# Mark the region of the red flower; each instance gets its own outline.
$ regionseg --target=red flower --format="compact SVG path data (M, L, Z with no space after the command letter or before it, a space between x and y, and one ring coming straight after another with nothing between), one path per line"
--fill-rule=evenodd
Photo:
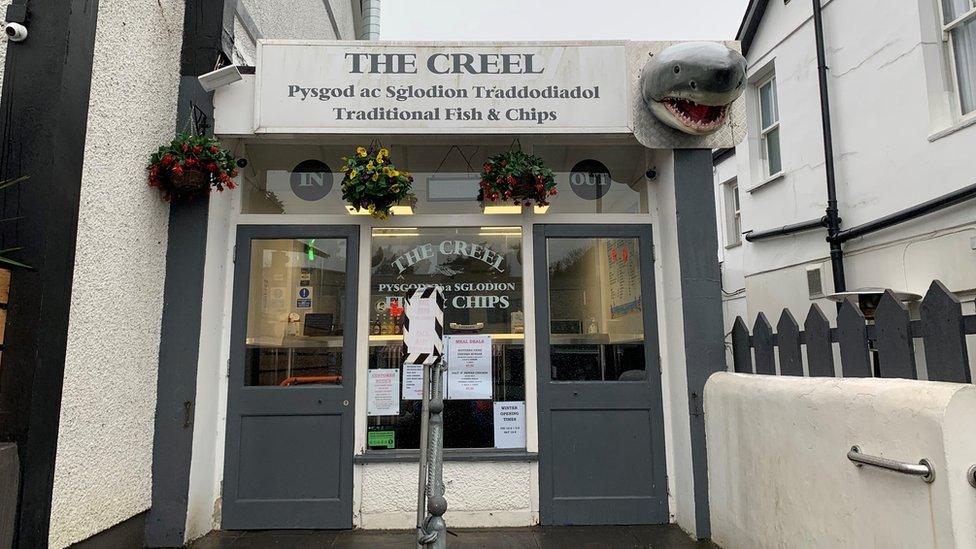
M516 180L513 175L509 175L508 177L507 175L507 181L509 184L514 186L516 184Z
M170 164L174 162L174 157L169 154L165 154L167 155L164 155L161 161L164 166L168 166Z
M235 168L231 170L230 175L232 177L236 177L238 174L238 170ZM412 179L411 180L412 182Z
M218 171L218 167L216 163L212 162L211 162L205 167L211 172L216 172Z
M549 191L549 194L553 196L558 194L557 190L554 188Z
M216 154L219 152L219 148L217 146L213 145L209 148L210 153L212 154Z
M192 166L196 164L197 163L197 159L193 158L187 158L184 163L187 166Z
M228 188L232 189L236 188L236 184L232 181L230 180L226 182Z
M189 147L186 143L182 143L184 144L181 144L181 151L185 153L189 151Z
M179 165L175 165L172 169L172 171L175 175L179 176L183 175L184 171L183 167Z
M230 178L227 173L223 172L219 174L219 180L225 182L230 180Z
M194 154L201 154L203 151L203 147L199 145L192 147L192 150Z
M483 167L483 171L488 172L492 171L491 170L491 168L490 164L486 163Z

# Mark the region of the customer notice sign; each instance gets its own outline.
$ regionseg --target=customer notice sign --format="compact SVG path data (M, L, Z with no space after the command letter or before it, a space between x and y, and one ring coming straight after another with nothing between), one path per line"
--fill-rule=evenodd
M630 81L625 43L554 44L550 43L474 44L327 42L261 40L258 47L255 133L544 133L557 132L630 133Z

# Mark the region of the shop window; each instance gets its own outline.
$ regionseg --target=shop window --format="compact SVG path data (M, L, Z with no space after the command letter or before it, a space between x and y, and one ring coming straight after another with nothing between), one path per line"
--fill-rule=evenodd
M549 238L547 242L550 314L550 352L551 380L558 381L645 381L644 327L643 320L640 263L638 240L634 238Z
M763 163L763 178L771 178L779 174L782 170L780 143L779 117L777 91L775 75L771 75L757 85L759 101L761 155Z
M347 304L346 283L346 239L275 239L252 241L245 360L245 385L291 387L310 384L342 384L344 313Z
M249 144L246 150L247 165L243 171L242 214L327 214L352 216L341 197L342 157L355 149L354 144L290 145ZM649 211L646 174L648 167L644 148L633 144L607 145L544 145L527 142L522 145L525 150L542 157L554 173L559 192L547 210L531 210L538 215L553 213L645 213ZM413 191L417 200L410 213L419 214L488 214L477 200L481 166L492 156L513 146L509 140L486 139L482 144L386 144L397 167L410 172L414 176ZM521 214L524 210L516 206L511 213Z
M958 106L962 115L967 115L976 111L976 0L941 0L942 26L943 35L946 39L950 64L957 90Z
M525 372L521 232L519 227L421 228L379 228L372 231L369 315L369 371L396 371L383 378L397 381L399 398L399 410L368 410L368 444L371 449L417 449L419 444L421 402L417 397L418 384L405 367L402 341L404 296L409 290L424 285L441 285L445 295L444 327L446 336L483 335L490 337L490 362L482 375L467 379L479 397L470 399L449 376L446 380L445 425L445 448L491 448L500 446L494 419L497 409L503 402L522 410L520 421L524 433Z

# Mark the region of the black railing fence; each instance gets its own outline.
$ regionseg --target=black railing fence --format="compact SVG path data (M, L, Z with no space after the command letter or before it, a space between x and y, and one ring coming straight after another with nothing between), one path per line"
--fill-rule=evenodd
M976 315L964 315L959 299L939 281L933 281L921 302L918 319L912 319L907 308L888 290L881 298L871 320L866 318L853 300L843 302L838 312L836 327L832 327L821 309L816 304L812 305L804 321L802 331L791 311L784 309L778 320L775 332L764 314L759 312L751 334L742 317L737 317L731 331L733 366L735 372L774 375L804 376L803 348L805 347L807 371L810 377L877 377L919 379L918 356L924 361L926 379L933 381L973 383L965 336L976 334ZM839 359L839 369L835 369L835 358Z

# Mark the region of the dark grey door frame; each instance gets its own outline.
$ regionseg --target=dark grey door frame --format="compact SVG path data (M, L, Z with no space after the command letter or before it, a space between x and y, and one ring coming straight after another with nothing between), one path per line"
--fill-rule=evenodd
M539 475L540 479L540 519L543 524L553 524L555 519L553 474L551 468L553 441L552 430L547 424L551 419L550 406L566 406L571 404L555 394L554 386L579 386L580 382L551 382L550 355L550 324L547 237L587 238L638 238L641 261L641 283L646 379L642 382L582 382L602 399L615 398L617 392L639 388L638 405L648 409L651 415L649 436L654 454L651 473L654 502L646 507L635 506L631 514L612 517L606 523L667 523L669 518L662 390L655 287L653 234L650 224L568 225L538 224L533 226L534 282L536 313L536 362L538 390ZM621 402L622 406L633 405L630 398Z
M360 226L302 225L240 225L237 230L234 273L231 330L230 367L228 386L223 492L223 529L324 528L352 528L352 518L354 422L356 373L357 329L359 278ZM297 238L346 239L346 285L347 305L344 311L342 385L313 385L282 388L244 386L245 348L251 261L251 241L255 239L293 239ZM238 499L239 460L235 449L240 446L241 416L247 406L261 406L261 416L291 415L293 409L307 410L309 414L328 412L328 405L340 400L346 401L341 410L340 444L336 451L340 452L339 499L343 505L348 502L347 512L340 517L320 516L310 510L306 500L276 500L275 504L289 518L282 520L268 514L268 508Z

